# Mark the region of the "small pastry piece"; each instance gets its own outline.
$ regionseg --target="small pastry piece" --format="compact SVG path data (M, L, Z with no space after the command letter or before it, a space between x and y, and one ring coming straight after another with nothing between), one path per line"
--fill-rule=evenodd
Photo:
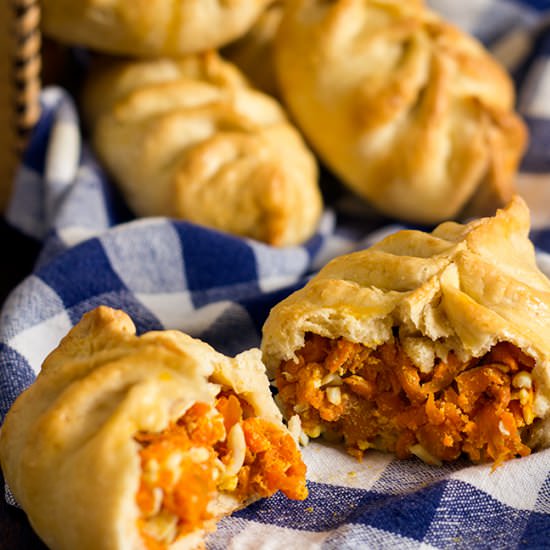
M42 0L42 26L46 35L68 44L83 46L102 52L140 57L177 56L219 47L241 36L249 29L271 0L232 0L226 3L215 0L152 0L137 2L130 0L114 0L107 2L96 0L73 1L69 0Z
M491 461L497 464L517 456L525 456L536 448L550 446L550 282L536 266L533 246L528 239L529 213L523 200L516 196L507 208L498 211L495 217L479 219L465 225L447 221L430 233L409 230L397 232L368 249L334 259L303 287L273 308L264 326L262 349L265 363L278 388L278 398L287 417L299 413L306 436L341 439L350 453L359 457L369 448L395 453L399 459L415 455L432 464L453 461L463 454L475 462Z
M280 91L296 122L319 157L343 182L385 214L404 220L432 224L457 216L466 208L469 215L491 215L512 197L516 170L526 142L526 127L513 110L514 94L513 83L504 70L475 39L447 23L420 2L393 0L289 0L275 43L275 63Z
M249 350L232 359L216 352L208 345L177 331L158 331L136 336L134 324L126 314L103 306L85 315L46 360L34 384L19 397L6 416L0 438L0 462L8 484L39 536L53 550L68 550L202 548L204 533L213 530L217 519L261 497L267 497L280 490L293 500L306 498L305 468L294 440L282 423L280 414L272 399L259 350Z
M235 64L247 77L255 87L275 97L279 96L273 58L273 50L275 37L284 12L284 8L287 0L276 0L263 12L249 31L237 41L230 44L221 51L223 57Z
M237 69L212 52L180 59L131 62L104 62L91 71L84 95L84 110L91 129L93 145L103 163L119 185L131 209L139 216L171 216L242 236L255 238L273 245L293 245L303 242L315 232L322 209L316 161L276 100L249 87Z

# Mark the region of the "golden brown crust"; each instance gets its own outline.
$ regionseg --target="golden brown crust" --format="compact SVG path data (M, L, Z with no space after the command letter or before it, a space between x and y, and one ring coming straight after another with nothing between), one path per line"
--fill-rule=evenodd
M333 2L314 0L293 0L289 5L279 29L275 49L275 61L280 90L296 121L322 160L349 186L386 214L414 222L435 223L455 216L467 205L472 213L487 215L510 199L514 188L514 176L527 139L524 124L513 111L514 93L511 79L476 40L447 23L420 3L391 0L340 0Z
M131 208L139 216L166 215L194 222L242 236L254 238L277 246L301 243L314 233L321 213L322 201L318 186L316 161L276 101L249 87L237 69L222 60L213 52L176 60L107 63L91 73L84 99L84 109L91 127L94 146L104 164L119 184Z
M522 199L516 196L507 208L498 211L495 217L476 220L464 225L451 222L443 223L431 233L416 231L399 231L368 249L335 259L326 266L306 285L273 308L264 326L262 347L264 360L270 373L274 374L281 362L296 359L296 351L303 347L306 333L312 333L332 339L342 338L374 349L384 343L393 342L395 330L417 370L425 372L433 368L435 356L444 359L451 350L461 361L483 356L498 342L509 342L537 362L532 372L535 388L534 413L539 419L534 432L540 444L549 440L547 435L550 413L550 281L537 267L533 247L528 238L529 212Z
M139 446L133 438L138 431L159 433L197 402L212 404L221 388L232 390L253 408L254 414L282 428L281 416L271 397L259 350L251 350L232 358L219 354L206 344L177 331L149 332L137 338L133 323L125 313L105 307L101 307L85 315L47 358L35 383L18 398L5 419L0 439L0 457L4 475L16 498L28 515L34 528L49 547L57 549L96 549L100 540L103 548L143 548L137 528L138 509L136 499L140 476ZM223 494L216 505L215 516L226 514L244 504L229 493ZM201 541L202 533L200 529L177 541L173 548L193 548Z
M220 2L216 0L179 0L175 1L141 0L115 0L108 2L97 0L74 1L70 0L45 0L42 4L42 24L46 34L63 42L84 46L103 52L144 57L153 57L161 55L176 56L219 47L244 34L271 0L233 0L229 2Z

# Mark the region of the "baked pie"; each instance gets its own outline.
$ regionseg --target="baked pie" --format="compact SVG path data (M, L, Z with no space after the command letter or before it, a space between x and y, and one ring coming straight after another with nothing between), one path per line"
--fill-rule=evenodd
M129 206L137 216L167 216L185 220L240 236L253 238L277 246L294 245L306 241L316 230L322 210L322 198L318 183L317 162L277 101L250 87L237 69L213 51L183 58L134 61L103 60L90 70L83 97L83 110L90 129L91 140L98 157L120 188Z
M141 57L178 56L219 47L237 38L245 33L269 4L271 0L234 0L223 2L215 0L149 0L145 2L137 2L130 0L115 0L108 2L97 0L76 1L68 0L42 0L41 7L42 27L46 35L68 44L82 46L105 53Z

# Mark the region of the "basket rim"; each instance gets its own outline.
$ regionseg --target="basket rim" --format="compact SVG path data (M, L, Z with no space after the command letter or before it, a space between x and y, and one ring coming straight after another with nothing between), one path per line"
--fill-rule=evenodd
M14 174L30 135L40 116L41 68L42 62L41 57L40 0L5 0L2 7L4 23L4 31L2 38L2 51L5 83L1 107L7 125L4 129L8 146L0 158L0 171L2 178L0 185L0 212L4 211L10 196Z

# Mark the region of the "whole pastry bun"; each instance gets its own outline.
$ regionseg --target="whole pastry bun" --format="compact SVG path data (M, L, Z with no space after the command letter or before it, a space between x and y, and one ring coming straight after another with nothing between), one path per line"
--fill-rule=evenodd
M104 60L90 72L83 99L84 111L91 130L92 142L100 159L119 185L131 209L139 216L171 216L279 246L302 243L314 233L322 210L322 200L318 184L317 163L298 132L288 121L283 110L275 100L251 88L236 68L224 61L213 51L176 60L126 61Z
M292 499L306 498L305 467L294 439L281 421L281 415L272 398L259 350L248 350L232 358L220 354L205 343L175 330L152 331L137 337L135 325L124 312L102 306L86 314L47 358L35 382L17 398L6 416L0 438L0 460L7 483L35 529L51 550L182 550L204 548L204 534L214 529L217 519L262 497L269 497L279 489Z
M143 57L166 55L176 56L216 48L233 40L244 34L271 0L232 0L226 3L215 0L152 0L137 2L133 0L112 0L108 2L97 0L43 0L42 5L42 24L45 34L62 42L83 46L102 52Z
M395 0L290 0L278 33L275 46L275 61L280 90L295 120L318 155L341 180L385 214L411 222L434 223L456 216L467 206L469 214L491 214L511 197L514 187L514 176L526 142L526 128L513 110L514 90L509 76L475 39L447 23L419 2Z
M279 390L278 397L286 415L299 414L307 436L341 438L350 453L360 456L368 447L391 452L404 459L414 454L435 465L465 455L474 461L500 462L550 446L550 281L537 267L533 246L529 239L529 211L523 200L516 196L506 208L498 211L494 217L481 218L464 225L449 221L440 225L431 233L407 230L396 232L369 248L334 259L304 286L274 307L263 327L263 359Z

